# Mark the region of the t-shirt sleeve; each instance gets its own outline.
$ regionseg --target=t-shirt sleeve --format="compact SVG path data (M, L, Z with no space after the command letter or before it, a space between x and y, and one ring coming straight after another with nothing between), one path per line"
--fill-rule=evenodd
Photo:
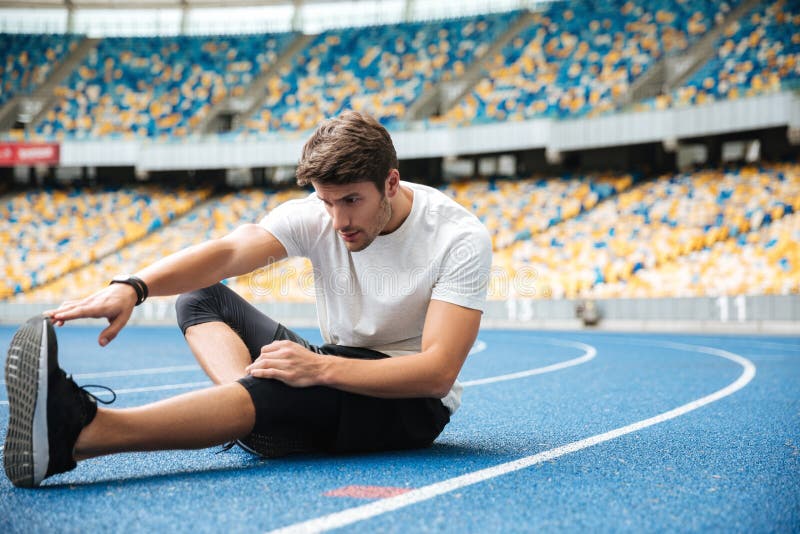
M274 208L260 221L260 225L273 235L284 247L289 257L299 256L307 258L312 246L310 242L310 235L316 222L313 217L313 210L308 209L309 198L288 201Z
M464 233L451 246L442 263L440 274L433 288L431 298L478 310L484 311L491 268L492 256L492 250L491 239L486 229L481 226L474 230Z

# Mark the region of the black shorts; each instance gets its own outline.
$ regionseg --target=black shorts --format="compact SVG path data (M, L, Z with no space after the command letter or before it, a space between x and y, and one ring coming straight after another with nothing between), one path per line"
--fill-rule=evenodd
M276 380L247 376L238 380L251 395L256 411L256 420L252 433L240 441L264 456L273 457L300 452L350 453L427 447L431 445L449 421L450 412L437 398L385 399L351 393L324 386L295 388ZM260 355L261 347L276 340L287 339L298 343L319 354L362 359L381 359L389 356L369 349L327 344L315 346L259 311L237 294L221 283L180 296L176 305L178 321L183 334L190 326L218 320L227 324L243 339L253 361Z

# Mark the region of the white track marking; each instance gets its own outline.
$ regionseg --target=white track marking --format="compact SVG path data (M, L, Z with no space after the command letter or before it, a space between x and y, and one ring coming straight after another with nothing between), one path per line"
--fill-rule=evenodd
M471 349L468 354L469 355L473 355L482 352L487 348L487 344L484 341L480 340L476 340L476 341Z
M532 369L516 373L463 382L462 386L466 387L522 378L555 371L583 363L593 358L597 352L595 348L581 343L557 340L542 339L549 344L582 348L587 352L582 356L572 360L544 367ZM165 391L210 386L210 381L183 383L157 386L122 389L114 390L117 395L124 394L157 391ZM93 375L75 375L76 378L90 378L97 377L97 373ZM0 405L8 405L8 401L0 400ZM483 347L478 347L482 352L486 347L485 342ZM97 396L108 395L104 391ZM199 368L192 366L192 370ZM139 374L147 374L143 372Z
M545 462L643 429L678 417L728 396L743 388L752 380L756 373L756 367L750 360L733 353L710 347L671 343L650 342L672 348L709 354L730 360L742 366L743 372L736 380L727 386L711 394L650 418L537 454L449 479L413 490L403 494L364 505L355 507L272 531L272 534L320 532L343 527L368 519L472 485Z
M203 371L197 364L189 365L165 367L138 369L101 372L75 374L72 378L79 379L90 379L116 377L122 377L146 375L157 374L162 374L195 371ZM4 385L5 381L0 381L0 385Z
M566 346L584 350L584 355L573 359L543 367L492 377L461 382L464 387L488 384L527 377L557 371L566 368L582 364L596 357L597 351L595 347L582 343L543 338L540 341L554 345Z
M201 382L196 382L155 386L132 388L114 390L117 395L122 394L137 393L146 392L161 391L196 388L213 385L210 381L203 381ZM104 395L109 393L103 393Z
M175 373L179 372L202 371L200 367L196 365L189 365L165 367L139 369L75 374L71 376L77 380L102 378L135 376L146 375ZM483 341L477 340L469 354L471 355L479 353L483 351L487 348L487 344ZM4 385L5 381L0 381L0 385Z
M204 381L200 382L195 382L163 385L121 389L114 390L117 395L124 394L160 391L164 391L205 387L212 385L211 381ZM98 397L110 396L110 393L103 391L92 394ZM0 400L0 405L8 405L8 400Z
M94 373L78 374L72 375L76 379L89 379L113 377L120 377L144 375L157 374L163 374L179 372L202 371L200 367L196 365L190 365L166 367L118 371L98 372Z
M770 348L774 350L783 350L800 351L800 344L789 344L783 343L754 340L738 339L740 340L735 340L735 343L740 344L749 345L753 345ZM724 338L721 339L724 341Z

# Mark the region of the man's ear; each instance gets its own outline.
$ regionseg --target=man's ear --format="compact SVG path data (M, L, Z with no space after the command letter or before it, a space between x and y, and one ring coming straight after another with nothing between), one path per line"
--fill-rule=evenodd
M396 194L399 189L400 176L398 169L391 169L386 179L385 186L385 192L388 197L392 197Z

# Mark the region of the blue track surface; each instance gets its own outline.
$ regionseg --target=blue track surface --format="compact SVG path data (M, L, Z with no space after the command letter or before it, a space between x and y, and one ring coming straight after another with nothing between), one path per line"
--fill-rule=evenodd
M309 527L363 531L418 532L683 530L768 531L800 531L800 337L708 336L496 331L484 330L460 377L467 383L461 408L431 450L341 457L303 456L265 462L236 449L216 455L217 449L122 455L85 461L74 471L48 479L39 490L18 490L0 476L0 532L63 531L265 531L323 518ZM83 383L100 383L118 390L118 407L139 405L179 393L206 381L176 328L127 328L107 349L96 345L98 328L68 326L58 330L61 365ZM687 413L634 430L624 428L687 404L737 383L744 387ZM325 493L350 486L374 486L415 490L389 499L329 496ZM481 384L472 381L533 369L540 373ZM454 478L505 464L509 472L488 471L483 481ZM0 438L5 438L8 416L4 387L0 399ZM7 347L14 329L0 327L0 346ZM617 429L623 429L595 444L580 441ZM746 384L748 361L755 365L756 375ZM527 458L531 465L515 469L511 461ZM558 370L546 369L562 361L575 364ZM115 371L128 372L122 376L90 376ZM300 331L310 339L318 341L318 332ZM538 461L540 452L554 451L551 458Z

